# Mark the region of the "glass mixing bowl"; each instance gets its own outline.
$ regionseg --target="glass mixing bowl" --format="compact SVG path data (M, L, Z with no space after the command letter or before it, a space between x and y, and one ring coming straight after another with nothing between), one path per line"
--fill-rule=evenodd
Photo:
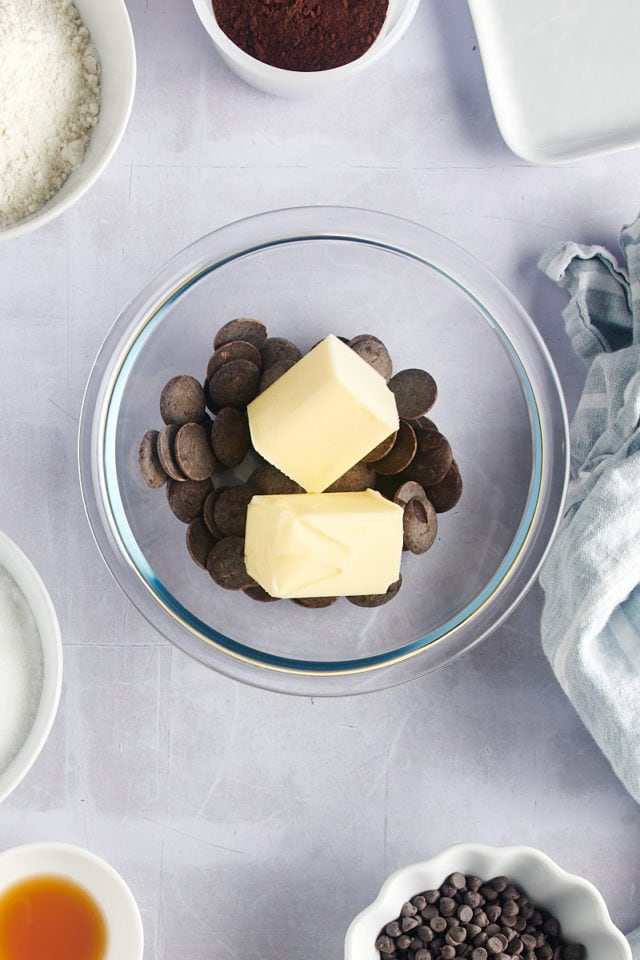
M566 487L568 452L566 415L558 380L545 346L530 319L508 290L479 262L449 240L417 224L380 213L356 209L315 207L275 211L233 223L198 240L167 263L119 316L99 352L87 386L80 425L79 456L82 491L91 529L108 567L132 603L165 637L208 666L236 679L287 693L331 695L367 692L403 682L436 669L481 641L508 616L537 575L558 521ZM181 372L203 380L215 330L236 316L253 316L268 324L270 335L291 338L304 350L331 332L349 337L366 332L380 337L388 346L396 370L421 366L436 378L440 395L430 415L450 441L464 481L463 496L453 510L439 515L438 539L425 555L403 554L401 591L392 601L375 609L358 608L342 597L328 609L307 609L288 601L258 603L241 593L220 589L191 559L185 547L185 528L169 510L162 490L147 489L138 469L138 446L146 430L162 428L158 404L162 385Z

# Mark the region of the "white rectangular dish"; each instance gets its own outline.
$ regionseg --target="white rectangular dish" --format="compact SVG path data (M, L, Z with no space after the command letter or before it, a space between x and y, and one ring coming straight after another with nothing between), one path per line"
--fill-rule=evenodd
M504 141L518 155L534 163L557 163L640 145L640 97L637 84L637 59L640 52L640 0L478 0L469 1L495 116Z

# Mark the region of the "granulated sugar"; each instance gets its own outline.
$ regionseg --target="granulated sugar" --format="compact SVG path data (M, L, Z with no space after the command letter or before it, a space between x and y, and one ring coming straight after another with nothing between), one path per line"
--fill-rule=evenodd
M69 175L81 162L99 113L99 63L96 51L74 5L68 0L0 0L0 225L6 225L38 210L62 185Z
M43 680L43 656L38 629L32 612L22 591L6 570L0 567L0 774L6 769L22 746L30 730L41 695Z

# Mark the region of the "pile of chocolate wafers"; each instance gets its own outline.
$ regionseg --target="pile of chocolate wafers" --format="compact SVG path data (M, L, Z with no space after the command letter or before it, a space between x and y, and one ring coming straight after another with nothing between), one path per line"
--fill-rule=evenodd
M203 384L192 375L179 374L165 384L158 403L164 427L146 431L139 448L140 471L146 484L153 489L165 485L168 504L175 516L187 525L186 542L191 557L220 587L243 591L248 597L263 601L275 600L247 575L244 560L244 535L247 506L254 495L305 493L302 487L272 465L263 461L252 447L246 406L303 357L298 345L282 337L269 337L267 327L257 319L237 318L223 325L215 336ZM438 531L437 515L455 507L462 493L462 479L449 442L427 415L437 399L437 383L427 371L407 368L394 374L391 356L381 339L367 333L343 340L384 378L396 399L400 428L332 484L325 492L355 492L373 488L403 507L404 549L419 555L433 545ZM368 607L379 606L398 594L401 578L384 594L346 598L353 604ZM296 599L298 605L315 608L329 606L338 598Z

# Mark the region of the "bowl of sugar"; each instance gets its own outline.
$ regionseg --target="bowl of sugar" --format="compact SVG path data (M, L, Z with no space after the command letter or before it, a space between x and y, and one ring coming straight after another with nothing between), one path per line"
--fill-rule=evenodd
M56 613L44 583L30 561L11 539L0 532L0 705L0 801L6 799L28 773L43 747L51 730L59 702L62 676L62 644Z

